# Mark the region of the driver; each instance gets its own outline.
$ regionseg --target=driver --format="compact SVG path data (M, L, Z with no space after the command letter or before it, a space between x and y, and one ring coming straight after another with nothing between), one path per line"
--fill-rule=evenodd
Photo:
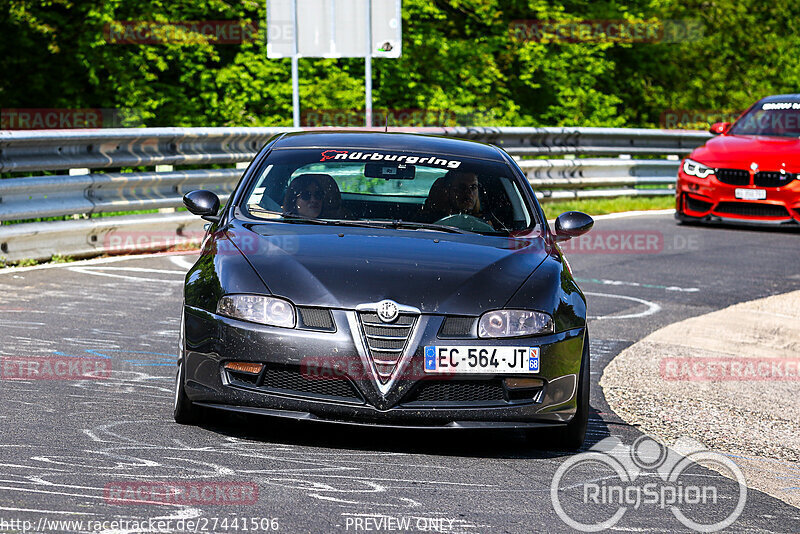
M452 170L435 181L422 208L423 219L433 222L448 216L458 214L466 214L478 217L482 216L479 194L478 177L476 173Z
M338 186L331 176L326 174L302 174L293 179L285 193L283 207L284 215L297 215L310 218L341 218L341 194Z

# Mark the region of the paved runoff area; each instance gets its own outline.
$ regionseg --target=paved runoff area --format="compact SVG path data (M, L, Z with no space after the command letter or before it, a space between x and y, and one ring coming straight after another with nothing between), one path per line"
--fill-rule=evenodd
M600 383L611 408L627 422L637 425L644 432L670 443L682 435L694 436L715 450L729 453L744 471L751 486L775 496L796 507L800 507L800 362L800 290L742 303L714 312L675 323L654 332L622 352L606 368Z
M742 228L678 226L667 213L632 217L601 218L590 235L565 244L566 254L589 302L592 369L591 420L583 455L550 449L548 435L492 431L392 430L280 421L263 417L218 415L195 427L176 425L171 416L175 358L184 274L196 257L192 254L117 258L38 268L0 270L0 354L5 361L44 359L55 365L47 380L17 376L5 367L0 385L0 451L0 532L458 532L569 532L599 523L616 531L693 532L699 524L729 524L726 532L800 532L798 493L796 381L683 380L661 375L662 353L636 351L661 343L676 358L796 358L797 307L776 297L738 308L737 304L800 290L798 232ZM775 315L794 325L794 345L780 345L772 321ZM709 314L730 312L749 329L709 322ZM688 341L701 337L712 338L700 353ZM744 470L747 488L731 477L739 464ZM669 450L646 438L647 432L666 440ZM661 475L667 467L681 476L678 483ZM681 462L703 446L710 447L692 462ZM74 370L91 372L90 379L75 379ZM606 369L606 391L597 384ZM762 466L756 476L748 461ZM759 351L743 355L742 347Z

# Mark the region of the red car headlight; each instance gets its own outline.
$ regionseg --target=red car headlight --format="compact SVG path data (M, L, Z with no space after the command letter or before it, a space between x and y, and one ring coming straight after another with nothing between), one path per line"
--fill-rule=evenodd
M686 158L683 162L682 169L685 174L699 178L706 178L711 175L715 174L715 169L693 160Z

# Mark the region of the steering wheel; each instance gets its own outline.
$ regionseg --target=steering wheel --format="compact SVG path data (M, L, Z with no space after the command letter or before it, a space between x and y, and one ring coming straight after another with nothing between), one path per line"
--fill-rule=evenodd
M435 224L440 224L474 232L494 232L495 230L492 226L483 220L475 216L467 214L453 214L435 221Z

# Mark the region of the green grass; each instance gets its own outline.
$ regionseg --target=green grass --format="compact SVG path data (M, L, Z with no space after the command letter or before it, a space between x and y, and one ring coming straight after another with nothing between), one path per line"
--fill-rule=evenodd
M27 267L45 263L69 263L76 260L72 257L67 255L55 254L48 260L42 260L40 261L28 258L15 261L9 261L4 257L0 256L0 269L11 267Z
M0 225L10 225L37 222L41 222L62 221L78 219L88 219L89 217L85 215L77 214L79 215L67 215L61 216L9 221L0 221ZM117 212L110 212L96 213L92 215L92 218L96 218L111 217L129 215L147 214L158 213L159 209L149 209L147 210L121 211ZM180 207L176 208L176 212L187 211L186 208Z
M656 197L623 197L603 199L592 199L549 202L540 203L547 217L551 220L566 211L581 211L591 215L598 215L628 211L651 210L674 208L675 200L673 196L660 196Z
M72 257L67 255L56 254L51 257L51 258L50 262L55 263L69 263L74 261L76 260Z

